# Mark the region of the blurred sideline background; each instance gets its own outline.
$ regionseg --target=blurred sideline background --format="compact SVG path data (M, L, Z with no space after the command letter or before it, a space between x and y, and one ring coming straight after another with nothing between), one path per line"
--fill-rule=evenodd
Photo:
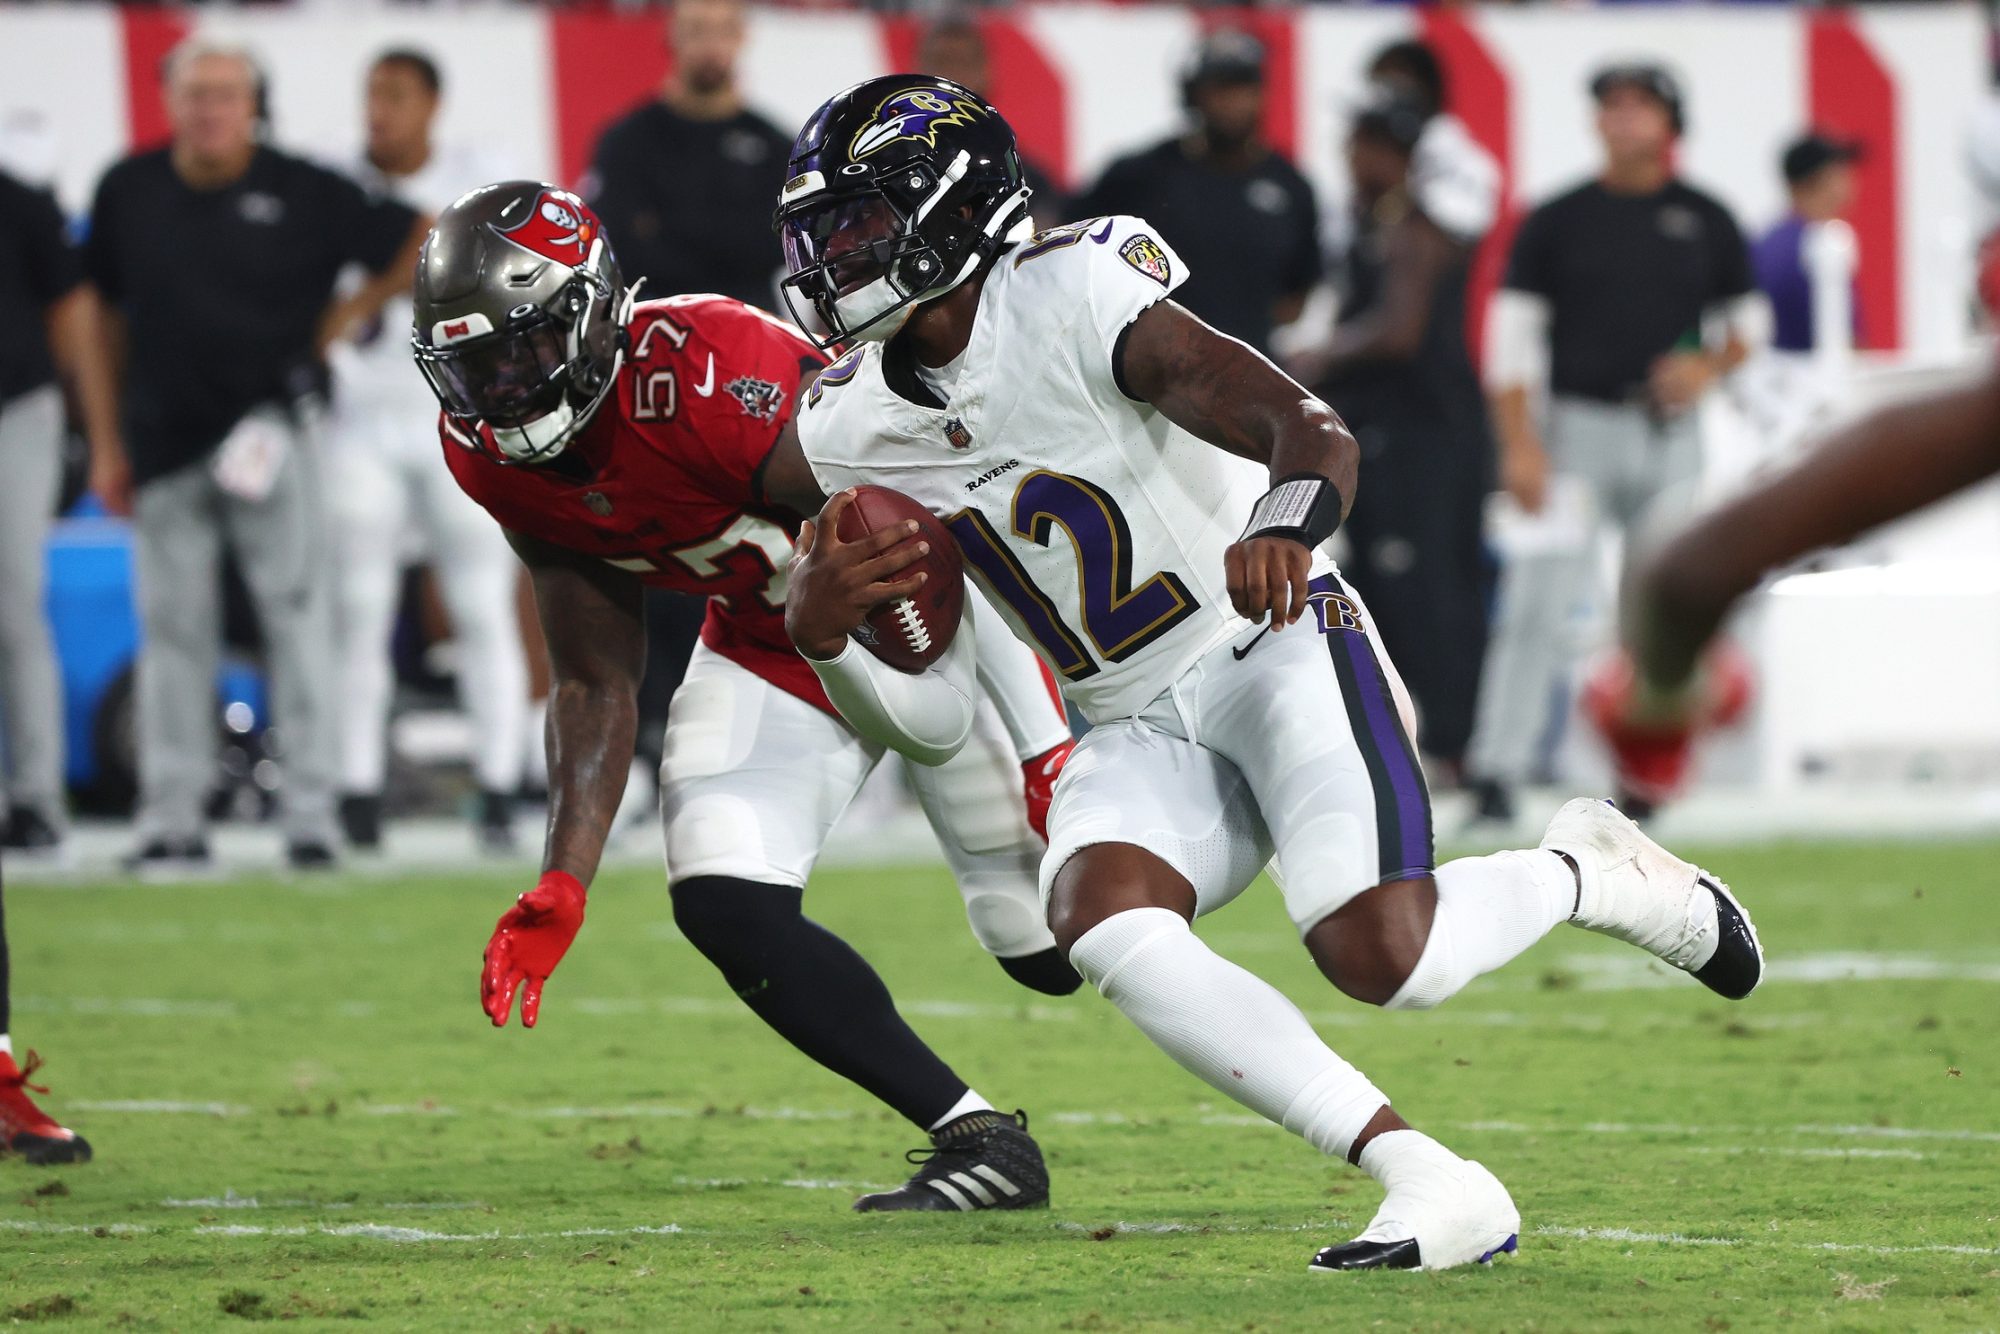
M1689 124L1677 154L1683 176L1723 200L1754 235L1784 212L1779 152L1809 126L1862 144L1857 197L1849 216L1859 321L1852 346L1823 347L1789 378L1753 364L1704 402L1705 487L1718 492L1791 450L1805 428L1976 366L1988 352L1975 290L1978 243L1994 228L2000 177L1982 181L1980 123L1992 113L1988 18L1972 4L1843 9L1778 6L1198 9L1160 5L1061 4L978 10L992 65L992 98L1017 127L1025 151L1065 189L1083 188L1115 157L1173 132L1182 122L1180 70L1204 33L1224 25L1250 31L1266 45L1266 135L1311 181L1334 231L1350 191L1340 150L1371 52L1398 38L1421 37L1447 67L1450 109L1500 165L1507 211L1479 249L1471 329L1523 208L1591 174L1598 160L1585 81L1607 61L1637 56L1665 63L1683 80ZM0 155L15 174L51 184L68 213L81 214L103 169L124 152L164 141L160 61L190 34L246 44L268 72L273 143L339 164L357 158L367 66L385 48L416 47L438 60L446 89L437 142L501 149L524 170L575 185L604 126L655 94L674 64L661 13L476 6L374 7L331 3L190 9L106 5L0 6ZM1760 678L1749 723L1705 756L1698 795L1665 818L1721 836L1991 827L2000 809L2000 494L1991 486L1778 582L1752 602L1737 629ZM738 75L747 103L788 133L834 88L911 64L923 19L840 9L756 8ZM65 656L72 778L106 759L104 698L76 682L130 654L91 586L115 598L124 549L117 520L73 516L55 529L50 609ZM448 708L402 711L395 736L403 761L450 767L466 752L465 727ZM1577 791L1603 785L1607 767L1584 728L1551 738L1550 775ZM398 859L451 860L465 850L460 824L396 833ZM122 849L122 833L84 826L76 863L99 867ZM622 847L629 857L655 856L655 824L641 818ZM865 821L874 848L895 804L885 785ZM1450 838L1463 810L1442 795L1440 833ZM1488 529L1503 559L1509 535L1504 513ZM1927 665L1921 690L1902 679L1917 656ZM1506 844L1515 831L1489 827L1477 839Z

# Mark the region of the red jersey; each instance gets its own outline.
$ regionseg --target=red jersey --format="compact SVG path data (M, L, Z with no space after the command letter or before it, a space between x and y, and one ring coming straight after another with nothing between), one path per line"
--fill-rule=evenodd
M685 295L639 304L629 325L630 346L611 395L555 464L505 465L474 448L462 425L447 416L439 419L446 460L459 486L509 530L631 570L649 585L709 598L702 639L711 649L796 696L832 712L815 672L797 653L782 624L785 576L800 520L763 500L753 479L794 412L801 375L826 365L826 358L792 326L733 299L716 295Z

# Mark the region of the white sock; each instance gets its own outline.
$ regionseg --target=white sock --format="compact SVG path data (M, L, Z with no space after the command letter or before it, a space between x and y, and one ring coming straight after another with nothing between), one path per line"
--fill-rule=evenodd
M976 1112L994 1110L993 1106L975 1090L968 1088L958 1101L941 1117L926 1129L930 1132L934 1132L957 1118Z
M1357 1157L1357 1166L1392 1191L1400 1179L1419 1167L1434 1165L1454 1165L1460 1160L1449 1149L1427 1135L1413 1129L1400 1129L1382 1133L1370 1140Z
M1266 982L1215 954L1192 933L1186 920L1167 908L1141 908L1114 914L1084 934L1069 953L1072 964L1169 1056L1210 1085L1332 1155L1345 1158L1355 1138L1388 1101L1365 1076L1327 1047L1294 1005Z
M6 1033L0 1033L0 1055L11 1055L12 1049L10 1036Z
M1385 1008L1417 1009L1434 1007L1454 995L1474 979L1509 962L1570 916L1576 897L1576 879L1567 862L1554 852L1536 849L1454 860L1435 871L1438 900L1430 935L1415 969Z

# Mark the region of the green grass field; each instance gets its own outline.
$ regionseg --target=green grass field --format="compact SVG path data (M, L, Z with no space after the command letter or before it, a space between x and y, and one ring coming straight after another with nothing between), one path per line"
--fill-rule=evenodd
M1777 974L1751 1002L1732 1006L1612 943L1566 929L1436 1013L1382 1015L1320 984L1270 892L1257 890L1202 928L1213 945L1283 986L1412 1119L1499 1173L1525 1216L1520 1257L1487 1270L1314 1277L1303 1266L1314 1248L1359 1230L1380 1197L1372 1182L1244 1115L1175 1068L1092 993L1055 1001L1018 990L972 943L941 872L825 873L807 904L876 962L918 1027L984 1093L1030 1110L1055 1174L1055 1208L1022 1216L855 1217L850 1195L901 1178L913 1131L767 1034L673 930L658 872L608 873L533 1033L490 1029L475 1004L477 958L491 923L520 883L496 875L156 889L9 885L18 1044L44 1050L56 1108L98 1145L94 1164L49 1170L0 1159L0 1321L168 1329L227 1327L238 1319L484 1330L857 1328L966 1329L1987 1329L2000 1321L2000 845L1704 850L1755 911Z

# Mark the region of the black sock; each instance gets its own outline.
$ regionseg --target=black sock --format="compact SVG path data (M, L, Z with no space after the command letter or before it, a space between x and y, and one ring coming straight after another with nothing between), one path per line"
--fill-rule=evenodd
M964 1095L968 1086L904 1023L881 979L861 956L831 932L801 915L802 890L723 877L700 877L672 886L676 923L687 938L719 968L729 985L759 1017L808 1057L862 1087L921 1128L928 1129Z
M1023 986L1050 996L1067 996L1081 987L1082 979L1057 945L1044 950L1030 955L996 959L1002 969Z

